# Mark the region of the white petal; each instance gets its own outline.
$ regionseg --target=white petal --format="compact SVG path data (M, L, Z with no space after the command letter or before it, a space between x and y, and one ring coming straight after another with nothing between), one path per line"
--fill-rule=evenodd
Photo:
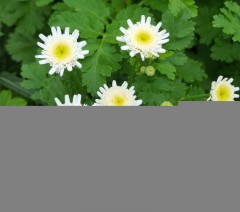
M58 25L57 29L57 33L59 37L60 36L62 35L61 30L61 29Z
M56 71L56 69L55 68L51 68L51 70L49 72L50 75L53 75Z
M86 41L82 41L77 44L79 44L79 48L81 48L87 45L87 42Z
M112 87L117 87L117 84L115 80L112 82Z
M81 62L80 64L77 60L75 64L78 68L82 69L80 68L82 68Z
M138 106L142 105L143 101L141 100L137 100L136 102L136 106Z
M158 31L162 25L162 22L159 22L156 26L155 28L157 32Z
M145 57L143 53L140 54L141 56L142 61L146 60L145 59Z
M130 54L131 57L133 57L138 53L135 51L131 51Z
M121 50L130 50L129 46L125 45L126 46L121 46Z
M102 93L98 91L97 94L100 98L104 95Z
M81 52L84 56L85 55L89 54L89 50L84 50Z
M68 27L66 27L65 30L64 34L68 36L70 32L70 28Z
M148 17L146 21L146 24L149 25L151 24L151 17Z
M234 81L233 78L229 78L231 79L228 79L228 81L230 84Z
M69 95L65 95L65 104L71 104Z
M123 88L127 89L128 85L128 84L125 80L122 85Z
M117 40L121 42L126 42L124 37L116 37L116 41Z
M146 19L144 14L143 16L142 14L141 19L141 23L144 24L145 24Z
M75 39L77 40L79 36L79 30L74 30L73 34L72 35L74 38Z
M217 80L217 83L221 82L223 80L223 76L219 76Z
M55 102L56 102L57 106L62 106L62 105L61 101L57 98L54 98Z
M64 68L60 69L60 76L62 77L64 73Z
M120 30L123 34L127 34L127 30L125 28L121 27L120 26Z
M45 55L44 55L36 55L35 58L40 59L45 59L49 57Z
M43 65L44 64L48 64L50 62L47 60L41 60L40 59L39 64Z
M73 70L71 65L68 65L67 68L68 71L71 72Z
M105 84L102 86L106 89L104 90L108 90L109 89L107 85Z
M128 18L127 22L130 28L134 25L132 21L129 19Z
M42 48L44 49L47 48L46 45L39 42L37 42L37 45Z
M105 93L106 90L102 87L100 87L99 90L103 93Z
M43 40L45 43L48 39L45 35L41 34L40 34L39 36L41 40Z

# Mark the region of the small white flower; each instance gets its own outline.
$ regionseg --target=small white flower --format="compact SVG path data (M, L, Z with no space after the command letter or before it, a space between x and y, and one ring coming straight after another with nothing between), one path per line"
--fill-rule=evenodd
M100 98L101 99L97 99L95 104L92 106L139 106L142 104L142 100L136 100L135 91L133 85L130 89L126 88L128 87L128 83L126 82L123 83L122 86L118 86L115 80L112 83L112 87L110 88L109 89L107 85L103 85L103 87L101 87L97 93Z
M162 24L160 21L156 26L152 25L151 24L151 17L146 18L143 14L141 17L141 21L135 24L134 25L130 19L127 22L129 27L130 28L126 29L122 27L120 29L121 31L124 35L120 37L116 37L118 41L126 43L126 45L122 46L121 49L124 50L130 51L130 56L133 57L137 54L139 53L144 62L145 58L159 57L159 53L164 53L167 51L166 50L162 48L162 45L170 41L166 38L170 37L166 30L159 31L160 28Z
M69 95L65 95L65 102L64 104L62 103L61 102L58 98L54 98L55 102L56 102L57 106L85 106L87 105L82 105L81 102L81 96L79 93L78 95L74 95L73 98L73 102L71 103Z
M81 49L88 43L86 41L78 42L77 40L79 36L79 31L75 30L71 35L69 27L66 27L64 33L62 34L60 27L51 27L52 35L47 36L47 37L42 34L39 35L43 43L38 42L37 44L43 49L41 55L37 55L36 58L41 59L39 62L41 64L47 64L49 63L52 68L49 72L50 76L57 72L62 77L66 68L69 72L72 71L73 67L77 66L78 68L82 68L82 64L78 62L78 59L84 59L85 55L90 51Z
M239 98L239 95L234 93L237 91L239 91L239 87L235 87L232 85L230 84L234 81L233 80L232 78L228 79L229 78L224 78L223 76L219 76L216 82L212 82L212 88L211 86L210 96L208 100L208 101L212 100L213 101L234 101L234 98Z

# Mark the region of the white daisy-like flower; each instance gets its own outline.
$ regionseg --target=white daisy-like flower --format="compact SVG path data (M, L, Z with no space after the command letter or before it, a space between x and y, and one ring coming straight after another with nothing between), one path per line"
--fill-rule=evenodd
M70 28L66 26L64 33L62 33L60 27L51 27L52 35L46 36L42 34L38 35L44 43L39 42L36 44L43 49L41 55L37 55L36 58L41 59L39 62L41 64L48 64L52 67L48 74L52 75L57 72L62 77L66 68L69 72L72 71L73 67L77 66L78 68L82 68L82 64L78 62L78 59L84 59L85 55L90 51L81 49L88 43L86 41L78 42L79 34L79 30L75 30L71 35L70 32Z
M120 37L116 37L118 41L126 43L126 45L122 46L121 49L124 50L130 51L130 56L133 57L137 54L139 53L144 62L145 58L159 57L159 54L167 52L165 51L167 50L163 49L162 45L170 41L169 40L168 38L170 34L164 29L165 30L159 31L159 30L162 25L161 21L155 26L151 24L151 17L146 18L143 14L141 17L141 21L134 24L133 23L130 19L127 21L129 27L130 28L126 29L122 27L120 29L121 31L124 35Z
M135 91L133 85L129 90L128 87L128 83L126 82L123 83L122 86L118 86L115 80L112 83L112 87L108 88L108 87L106 84L101 87L97 93L100 98L101 99L97 99L95 104L92 106L139 106L142 104L142 100L136 100Z
M59 106L88 106L84 104L84 105L81 104L81 94L77 94L79 95L75 95L73 96L73 100L71 103L69 95L65 95L65 103L61 103L61 102L58 98L54 98L55 101L58 107Z
M235 87L231 84L233 81L233 79L232 78L228 79L229 78L224 78L223 76L219 76L216 82L212 82L212 88L211 86L210 96L208 100L208 101L212 100L213 101L234 101L234 98L239 98L239 95L234 93L238 91L239 91L239 87Z

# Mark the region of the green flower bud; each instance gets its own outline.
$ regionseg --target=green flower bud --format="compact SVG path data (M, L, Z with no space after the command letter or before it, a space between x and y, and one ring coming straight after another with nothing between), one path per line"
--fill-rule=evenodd
M140 72L143 74L145 74L146 70L146 67L142 66L144 67L141 67Z
M146 68L146 72L145 72L147 76L151 77L154 76L156 71L154 67L153 66L149 66Z
M167 101L164 102L160 105L163 106L173 106L173 104L171 102Z

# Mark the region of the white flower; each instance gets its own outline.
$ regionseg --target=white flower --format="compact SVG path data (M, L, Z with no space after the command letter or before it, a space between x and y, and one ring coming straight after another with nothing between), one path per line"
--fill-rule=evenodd
M87 43L86 41L78 42L77 40L79 36L79 31L75 30L71 35L69 27L66 27L64 33L62 34L60 27L51 27L52 34L47 37L42 34L39 35L43 43L38 42L37 44L43 49L41 55L37 55L36 58L42 59L38 62L41 64L47 64L49 63L52 68L49 72L50 76L57 72L62 77L66 68L69 72L72 71L73 67L77 66L78 68L82 68L82 65L78 61L78 59L84 59L85 55L90 52L87 50L81 50Z
M141 21L135 24L134 25L130 19L127 22L129 26L128 30L122 27L120 29L121 31L124 35L120 37L116 37L118 41L126 43L126 45L122 46L121 49L124 50L130 51L130 56L133 57L137 54L139 53L140 54L143 61L147 58L155 57L159 57L159 53L164 53L167 51L166 50L162 48L162 45L168 42L169 32L168 34L166 30L159 31L160 28L162 24L160 21L156 26L152 25L151 24L151 19L150 17L146 18L143 14L141 17Z
M64 104L62 103L61 102L58 98L54 98L55 102L56 102L57 106L85 106L87 105L82 105L81 102L81 96L79 93L78 95L74 95L73 98L73 102L71 103L69 95L65 95L65 102Z
M216 82L212 82L212 85L210 93L211 96L209 97L208 102L209 100L216 101L234 101L234 98L239 98L239 95L234 93L237 91L239 91L239 87L235 87L232 85L230 84L234 81L233 80L232 78L228 79L229 78L224 78L223 76L219 76Z
M98 90L101 90L97 92L97 93L100 98L101 99L97 99L95 104L92 106L139 106L142 104L142 100L136 100L135 91L133 85L130 89L126 88L128 87L128 83L126 82L123 83L122 86L118 86L115 80L112 83L112 87L110 88L107 87L107 85L105 85Z

